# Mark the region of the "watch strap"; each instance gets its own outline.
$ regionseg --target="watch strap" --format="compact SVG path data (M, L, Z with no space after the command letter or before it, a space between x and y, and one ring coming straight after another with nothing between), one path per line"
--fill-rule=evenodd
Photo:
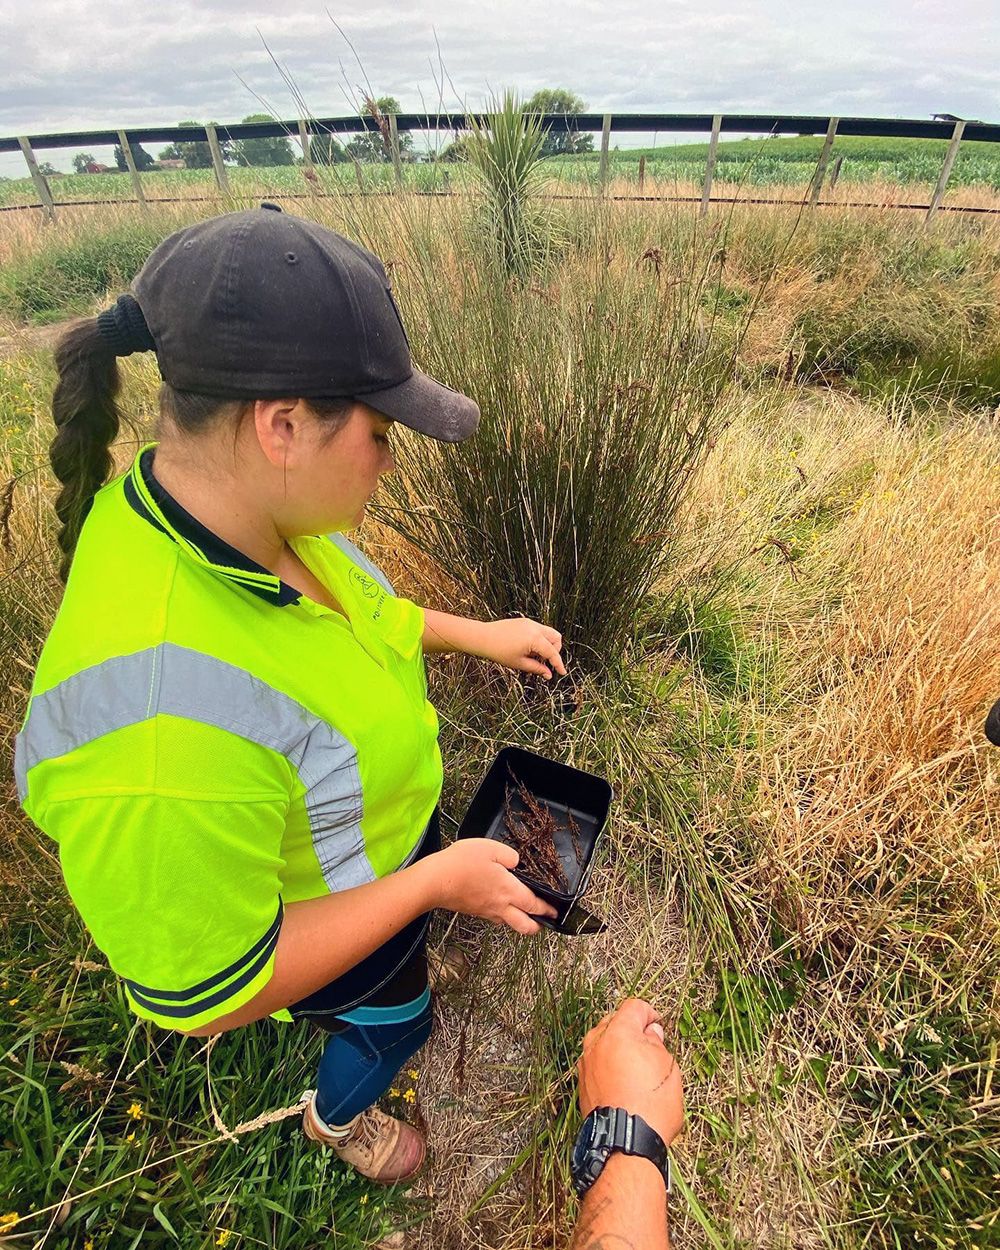
M594 1147L605 1152L605 1160L614 1151L647 1158L657 1167L663 1177L667 1194L671 1192L671 1170L668 1150L660 1135L641 1117L630 1113L622 1108L599 1107L590 1112L604 1130L595 1136Z
M629 1141L622 1149L624 1153L645 1157L654 1163L663 1176L668 1195L671 1189L670 1161L668 1150L660 1135L639 1116L629 1115L630 1124Z

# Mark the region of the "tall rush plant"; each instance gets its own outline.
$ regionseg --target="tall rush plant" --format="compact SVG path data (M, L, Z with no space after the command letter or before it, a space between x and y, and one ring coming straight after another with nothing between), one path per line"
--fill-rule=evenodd
M484 413L477 435L459 446L439 446L401 434L396 443L400 472L387 481L380 518L429 556L485 610L499 617L525 612L560 629L579 668L598 672L622 650L641 603L672 558L677 508L713 437L727 419L726 391L733 376L735 345L730 335L724 344L702 296L718 256L680 231L651 264L637 256L612 257L613 243L550 268L548 283L498 282L494 265L454 234L455 255L419 248L399 280L416 357L426 369L477 399Z

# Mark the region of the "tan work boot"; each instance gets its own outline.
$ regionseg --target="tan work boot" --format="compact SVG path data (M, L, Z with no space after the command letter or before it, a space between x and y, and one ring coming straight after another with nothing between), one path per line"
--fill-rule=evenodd
M460 947L454 944L448 944L437 950L427 949L426 954L428 973L428 983L432 991L446 994L458 988L467 979L472 967L470 959Z
M373 1181L384 1184L393 1184L412 1178L423 1165L426 1153L426 1141L420 1132L403 1121L393 1118L373 1105L344 1126L330 1126L323 1121L317 1112L315 1091L307 1091L303 1097L308 1099L304 1108L303 1129L310 1140L330 1147L342 1160Z

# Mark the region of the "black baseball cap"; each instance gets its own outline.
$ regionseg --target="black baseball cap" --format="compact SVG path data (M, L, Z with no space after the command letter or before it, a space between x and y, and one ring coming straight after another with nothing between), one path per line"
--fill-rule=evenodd
M480 414L476 402L413 368L407 337L382 264L373 253L332 230L266 202L256 209L217 216L168 236L152 253L130 286L154 342L161 375L173 388L222 397L257 398L302 397L349 398L364 402L388 418L447 443L461 441L475 432Z

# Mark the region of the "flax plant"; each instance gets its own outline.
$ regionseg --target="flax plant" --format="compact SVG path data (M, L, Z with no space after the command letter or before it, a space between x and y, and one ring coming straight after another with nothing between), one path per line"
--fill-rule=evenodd
M468 158L477 180L482 197L480 209L484 243L503 273L528 276L547 251L548 226L536 198L545 177L541 159L545 131L538 116L525 114L514 93L506 92L494 105L486 122L474 122L467 143Z

